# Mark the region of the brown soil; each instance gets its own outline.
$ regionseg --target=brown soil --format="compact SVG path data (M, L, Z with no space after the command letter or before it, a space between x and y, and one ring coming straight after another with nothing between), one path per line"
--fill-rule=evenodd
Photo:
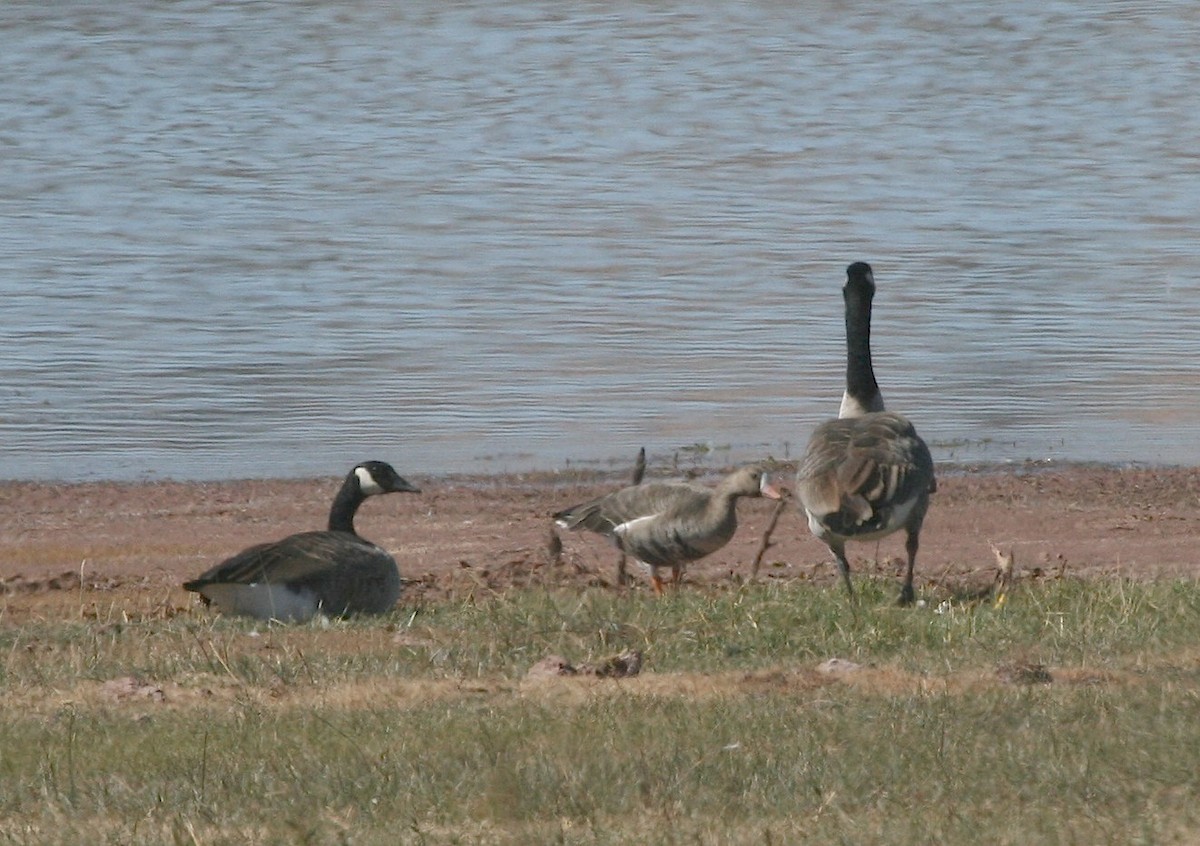
M0 483L0 610L13 619L50 612L68 594L78 600L79 591L144 591L166 610L184 608L196 600L178 585L247 545L322 526L340 477L316 480L264 480L211 483ZM919 592L988 584L996 569L992 546L1014 554L1018 573L1025 578L1065 573L1084 577L1191 578L1199 573L1192 544L1200 531L1200 469L1118 469L1074 466L1009 470L943 469L922 537L917 578ZM535 583L615 587L616 551L601 538L587 534L563 534L561 556L554 556L550 513L613 488L622 480L596 473L541 473L490 477L413 478L425 493L382 497L366 502L357 520L358 531L393 553L410 584L408 598L436 599ZM684 590L719 589L746 581L775 503L744 499L738 536L725 548L688 569ZM789 505L775 531L758 577L831 583L837 576L826 549L811 536L802 517ZM857 572L897 573L904 550L901 534L879 543L851 545L851 563ZM637 590L647 590L645 574L633 569Z

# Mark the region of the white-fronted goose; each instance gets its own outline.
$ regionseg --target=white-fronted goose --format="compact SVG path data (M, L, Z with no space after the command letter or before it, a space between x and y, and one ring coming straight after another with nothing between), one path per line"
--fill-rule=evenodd
M849 266L844 291L847 344L847 382L838 419L828 421L815 428L797 473L797 493L813 533L827 544L836 559L848 593L854 597L845 549L846 541L879 539L903 527L906 531L907 572L900 596L901 605L914 601L913 575L921 528L936 481L930 450L904 416L886 411L874 373L870 348L871 310L875 287L871 266L860 261Z
M393 607L401 592L401 580L395 560L384 550L357 535L352 522L359 506L368 496L396 492L420 492L385 462L369 461L356 465L347 475L331 506L327 530L294 534L279 541L252 546L184 584L185 589L199 593L206 604L214 603L222 612L267 620L304 621L319 613L335 616L385 613Z
M768 475L761 466L751 465L734 471L713 488L686 482L665 483L661 482L630 486L552 515L559 526L568 530L587 529L610 538L620 550L649 568L655 593L662 593L664 583L658 572L662 568L671 568L671 584L679 584L686 563L705 557L723 547L733 536L737 527L736 501L743 496L777 498L781 495L769 482Z

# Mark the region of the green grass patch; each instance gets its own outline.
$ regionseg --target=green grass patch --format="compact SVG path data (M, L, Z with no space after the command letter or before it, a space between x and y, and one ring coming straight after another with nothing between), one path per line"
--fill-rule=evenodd
M906 610L892 607L893 584L866 580L856 608L838 591L772 584L716 594L685 590L665 598L522 590L478 600L403 607L387 618L277 627L195 613L50 620L0 629L0 843L754 843L1193 843L1200 834L1200 767L1200 585L1192 582L1058 581L1022 585L1002 607L948 603ZM627 649L642 650L646 662L639 678L524 680L529 666L552 653L580 663ZM832 656L859 663L860 671L828 676L816 668Z

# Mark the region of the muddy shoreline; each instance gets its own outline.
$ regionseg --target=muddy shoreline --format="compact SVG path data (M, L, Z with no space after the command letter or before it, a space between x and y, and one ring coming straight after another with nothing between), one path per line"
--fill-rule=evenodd
M322 526L341 477L209 482L1 482L0 596L10 609L63 590L135 589L153 592L165 604L184 609L193 599L179 584L247 545ZM1034 464L1018 467L939 467L939 484L923 534L916 581L919 591L988 580L995 569L993 546L1014 553L1020 573L1092 577L1193 578L1200 574L1194 542L1200 531L1200 468L1125 468L1088 465L1048 466ZM624 472L578 470L487 476L410 477L424 493L375 498L365 503L356 520L359 532L390 551L411 583L408 597L452 596L466 591L499 590L540 581L615 587L615 551L597 536L564 534L561 558L551 555L551 512L624 483ZM836 575L825 548L809 534L802 516L791 505L779 520L759 578L831 583ZM688 569L687 589L718 589L745 581L774 504L770 501L744 500L739 507L741 527L729 546ZM859 572L893 572L903 556L902 535L878 543L851 545L851 565ZM698 479L711 484L721 471L715 468ZM644 574L638 572L634 590L646 590Z

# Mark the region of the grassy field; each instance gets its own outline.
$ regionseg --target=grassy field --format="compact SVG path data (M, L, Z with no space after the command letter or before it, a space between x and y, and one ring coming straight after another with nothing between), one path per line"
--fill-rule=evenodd
M178 611L144 593L116 599L66 592L60 612L18 620L0 606L0 843L718 844L1198 843L1200 833L1200 583L1058 580L1022 583L1002 605L948 603L903 611L891 605L895 584L862 579L863 597L853 610L841 592L799 584L755 586L721 592L684 591L666 598L530 588L466 600L400 607L392 617L284 627ZM636 678L526 678L527 669L547 655L594 661L627 649L643 652L644 670ZM859 665L832 673L819 668L830 657Z

